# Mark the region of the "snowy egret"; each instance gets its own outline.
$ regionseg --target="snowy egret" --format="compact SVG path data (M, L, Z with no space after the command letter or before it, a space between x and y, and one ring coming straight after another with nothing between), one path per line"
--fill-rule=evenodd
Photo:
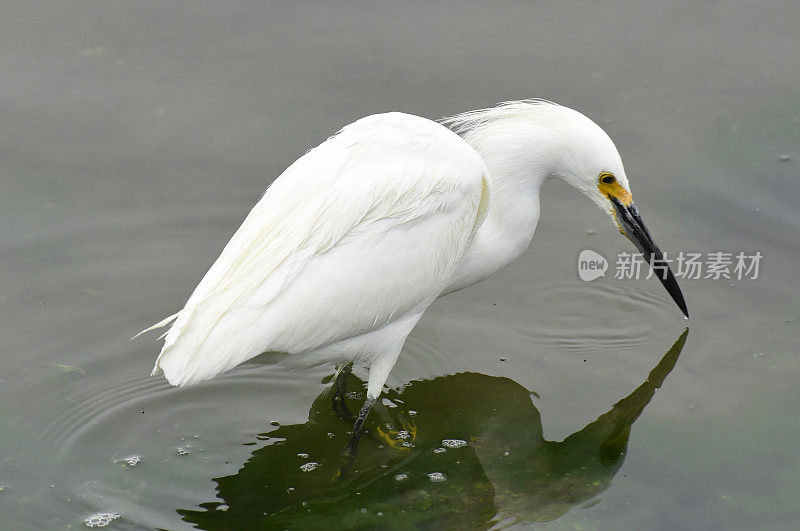
M546 101L524 100L462 114L439 122L396 112L365 117L349 125L293 163L267 189L180 311L147 330L172 323L152 374L162 371L170 384L181 386L208 379L268 350L302 356L305 362L335 361L349 367L354 363L369 367L367 398L356 420L348 452L354 453L364 422L397 359L404 341L429 305L439 297L483 280L524 252L533 237L539 215L540 186L547 178L559 177L588 196L642 252L685 316L688 312L676 280L633 204L628 180L615 144L599 126L577 111Z

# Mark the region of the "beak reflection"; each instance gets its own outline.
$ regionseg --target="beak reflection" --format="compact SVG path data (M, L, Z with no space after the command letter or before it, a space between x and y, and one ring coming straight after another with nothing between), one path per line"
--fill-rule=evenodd
M684 315L688 319L688 312L684 298L673 273L664 259L663 255L643 221L636 206L632 203L628 206L623 205L620 201L613 197L609 196L615 210L618 223L623 234L628 237L642 254Z

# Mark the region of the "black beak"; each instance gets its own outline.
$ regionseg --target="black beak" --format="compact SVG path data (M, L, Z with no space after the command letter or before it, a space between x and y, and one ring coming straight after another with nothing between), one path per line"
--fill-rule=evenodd
M688 319L688 312L684 298L672 271L642 220L636 206L632 203L627 207L623 205L616 198L609 196L615 208L618 222L624 235L628 237L642 254L682 312Z

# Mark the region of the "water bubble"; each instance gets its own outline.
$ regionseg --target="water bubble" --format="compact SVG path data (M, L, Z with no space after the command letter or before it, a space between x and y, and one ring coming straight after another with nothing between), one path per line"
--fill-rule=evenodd
M466 446L467 442L463 440L457 439L444 439L441 443L443 447L450 448L460 448Z
M327 435L328 438L334 438L335 436L335 434L331 432L328 432Z
M366 507L362 507L360 510L361 513L366 513L367 511Z
M301 471L305 472L309 472L315 470L319 465L319 463L315 462L307 462L299 467Z
M397 481L403 481L407 479L408 479L408 474L404 473L400 473L400 474L395 475L394 479Z
M93 514L84 519L84 523L87 527L94 528L106 527L119 518L120 518L120 514L112 512L99 512L94 514Z
M447 451L446 448L441 447L433 450L434 455L435 454L439 454L443 453Z
M188 455L189 453L189 449L184 447L179 447L177 450L178 455L183 456Z
M141 456L135 455L131 455L133 456L128 456L123 458L123 462L130 468L133 468L137 466L141 461Z
M229 510L229 506L226 504L221 504L216 507L216 510L225 512L225 511Z
M446 475L440 472L433 472L428 474L428 477L431 482L443 482L447 480L447 479Z
M302 453L297 453L297 456L304 459L309 457L309 454L301 452Z
M415 416L417 415L417 411L413 410L409 410L408 413L411 416Z
M404 440L408 439L412 436L411 435L408 431L404 430L402 430L397 433L396 438L399 440Z

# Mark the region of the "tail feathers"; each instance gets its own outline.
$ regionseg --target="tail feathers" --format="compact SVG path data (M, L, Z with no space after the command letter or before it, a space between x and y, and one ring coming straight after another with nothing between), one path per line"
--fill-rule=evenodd
M178 312L141 331L131 338L132 341L137 338L143 334L158 328L161 328L167 325L173 321L179 316L181 312ZM158 339L162 339L166 333Z
M261 313L257 310L249 313L237 312L233 315L212 315L207 320L205 312L195 312L189 323L180 317L171 328L161 352L156 361L153 375L163 371L165 377L173 386L185 386L209 379L238 365L263 352L270 346L266 338L271 336L269 329L256 322Z
M156 375L163 372L164 376L171 385L182 387L200 382L211 378L234 367L252 356L243 356L220 358L213 356L192 356L193 352L187 350L184 344L164 348L156 361L155 366L151 374ZM220 349L208 349L212 350L222 350Z
M171 352L167 351L162 353L157 361L152 374L157 374L162 371L168 382L173 386L184 387L212 377L223 370L214 370L198 371L196 366L187 367L185 356L181 356L179 352Z

